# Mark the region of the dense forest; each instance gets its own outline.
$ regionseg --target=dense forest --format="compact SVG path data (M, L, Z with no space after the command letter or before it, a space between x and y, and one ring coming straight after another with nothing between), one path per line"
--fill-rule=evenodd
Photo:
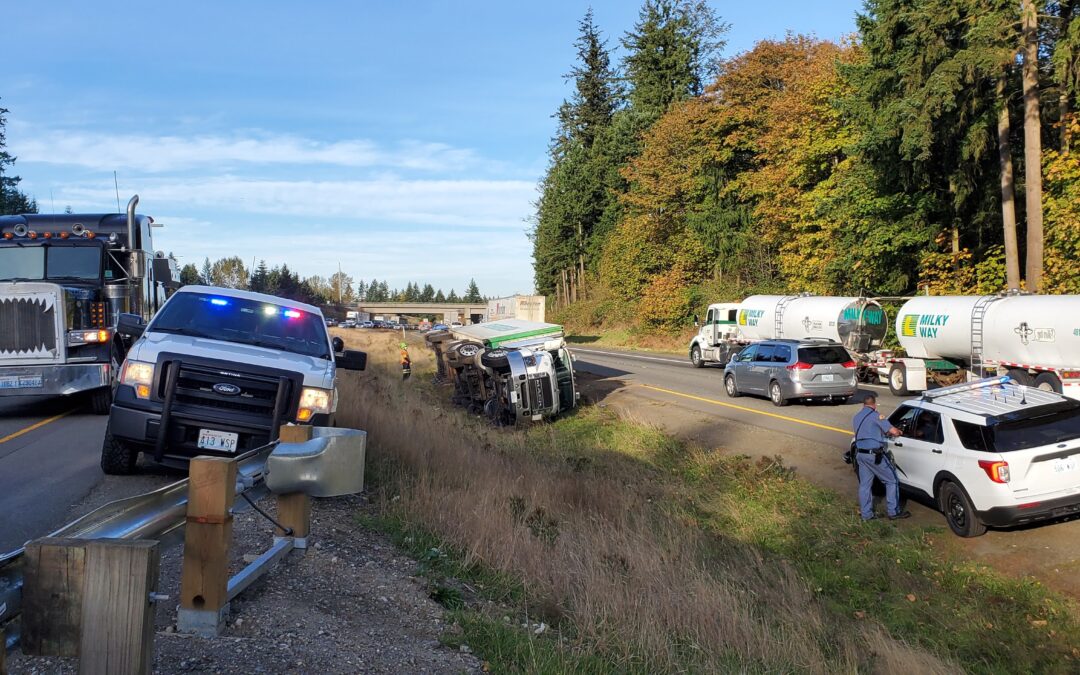
M645 0L635 27L621 38L618 64L589 11L581 22L576 61L568 76L574 92L557 111L558 130L550 145L550 164L540 185L533 230L535 281L563 320L598 325L631 325L646 331L678 329L705 303L739 298L754 292L897 295L920 293L996 292L1012 288L1047 293L1080 293L1080 122L1076 110L1080 79L1080 22L1075 0L868 0L857 17L858 33L839 44L802 35L760 42L745 53L720 59L728 27L703 1Z

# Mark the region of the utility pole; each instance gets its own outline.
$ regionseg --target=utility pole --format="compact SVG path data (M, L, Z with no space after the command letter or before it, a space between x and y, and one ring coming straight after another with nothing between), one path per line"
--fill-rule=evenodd
M341 265L339 260L338 265L338 275L337 279L338 293L338 304L341 305L342 303L342 280Z

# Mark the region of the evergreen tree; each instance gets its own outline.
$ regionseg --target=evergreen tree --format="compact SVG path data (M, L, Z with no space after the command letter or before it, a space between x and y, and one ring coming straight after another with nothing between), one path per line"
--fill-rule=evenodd
M425 284L420 294L419 302L432 303L435 299L435 290L431 284Z
M270 272L265 260L260 260L255 270L251 276L249 284L249 289L254 292L263 293L270 293Z
M470 279L465 296L464 296L463 301L469 303L478 303L483 301L483 297L480 293L477 285L474 279Z
M189 263L184 265L180 273L180 282L182 286L191 285L197 285L201 283L200 276L198 270L194 265Z
M31 213L37 213L38 209L36 202L33 198L28 197L18 189L18 185L21 181L21 177L14 175L5 175L6 168L14 166L16 158L6 151L5 116L9 111L4 108L0 107L0 215L9 215Z
M200 273L201 283L205 285L213 285L213 268L211 263L208 258L205 258Z
M357 282L355 294L356 301L365 301L367 298L367 287L364 281L362 279Z
M450 292L446 298L446 302L451 303L460 303L461 299L457 295L453 288Z
M447 301L446 297L440 288L435 294L434 298L434 302L439 303L443 303Z
M386 302L390 301L391 297L391 293L387 281L383 280L379 285L379 292L382 302Z

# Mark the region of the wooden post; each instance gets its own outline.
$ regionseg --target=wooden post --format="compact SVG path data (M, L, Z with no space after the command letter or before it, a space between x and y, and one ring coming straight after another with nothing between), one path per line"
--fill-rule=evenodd
M150 674L153 662L154 608L149 595L157 589L160 556L158 542L146 540L127 540L103 539L91 541L86 548L84 601L82 611L82 632L79 651L79 673L86 675L105 673L123 675Z
M277 495L277 514L279 523L291 529L295 548L304 550L307 546L307 538L310 532L311 499L307 494L299 493ZM303 443L313 438L313 428L309 425L285 425L280 428L279 441L286 443ZM276 536L285 536L285 532L279 528L275 530Z
M207 636L218 635L227 615L228 554L232 533L232 520L230 509L234 501L237 469L236 462L227 458L198 457L191 461L189 469L189 494L181 586L181 607L178 617L178 627L183 631Z
M55 538L43 538L27 544L25 549L21 645L22 652L27 655L72 657L78 655L85 568L86 540Z

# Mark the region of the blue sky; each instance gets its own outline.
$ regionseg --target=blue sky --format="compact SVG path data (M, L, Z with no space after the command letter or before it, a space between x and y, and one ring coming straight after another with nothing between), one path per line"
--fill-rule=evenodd
M0 107L8 108L7 143L24 190L37 198L41 210L115 211L113 171L117 171L121 201L140 193L140 210L166 224L154 244L190 263L232 255L287 264L305 276L343 270L355 278L388 280L392 287L414 280L462 291L471 277L488 296L532 291L528 222L555 122L550 116L570 91L562 76L572 67L578 22L589 5L612 48L636 20L639 2L296 2L256 1L155 3L60 1L10 3L5 9L5 59L0 74ZM852 32L860 0L737 2L714 0L710 5L731 25L725 57L750 49L757 40L799 31L834 40Z

